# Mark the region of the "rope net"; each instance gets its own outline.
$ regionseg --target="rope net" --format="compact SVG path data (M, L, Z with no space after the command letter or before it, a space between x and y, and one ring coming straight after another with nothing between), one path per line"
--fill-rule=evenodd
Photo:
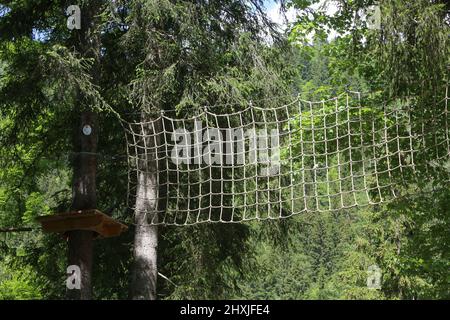
M347 92L328 100L318 101L307 101L298 97L288 104L269 108L250 103L242 110L225 114L213 113L207 107L202 113L190 118L169 117L163 113L156 118L147 121L148 115L143 114L139 122L126 122L129 165L129 201L135 213L153 225L188 225L207 222L233 223L254 220L280 219L307 212L335 211L358 206L376 205L395 199L414 189L413 185L437 175L448 179L448 170L443 169L450 158L448 96L448 88L444 98L424 107L412 99L379 104L371 107L374 100L362 99L360 92Z

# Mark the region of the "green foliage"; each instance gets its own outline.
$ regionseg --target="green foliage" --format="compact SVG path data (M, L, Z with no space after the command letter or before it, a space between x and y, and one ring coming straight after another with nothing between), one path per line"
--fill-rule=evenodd
M2 62L0 90L1 139L0 160L5 167L1 172L0 187L2 191L1 226L7 227L33 223L37 215L67 211L70 206L69 168L73 159L71 133L80 111L89 108L98 111L100 124L98 190L99 208L123 221L132 221L132 213L126 206L127 179L123 131L117 119L107 113L113 110L128 118L130 114L142 110L176 109L185 114L196 112L200 105L224 102L240 102L289 92L287 75L281 48L268 48L260 30L270 27L268 20L261 24L260 1L248 2L237 0L216 1L202 4L179 1L136 1L120 1L118 6L95 6L100 12L90 32L98 37L101 54L78 52L77 33L66 30L62 1L9 1L5 4L9 9L0 18L0 58ZM237 285L235 276L245 268L247 248L245 244L249 234L248 226L202 226L195 230L163 229L161 233L160 250L161 272L177 283L177 287L163 280L159 281L161 297L226 297ZM4 254L14 261L39 271L46 280L43 298L63 297L65 245L55 236L44 236L38 231L27 234L19 234L5 242ZM105 241L97 246L94 273L95 298L127 298L133 239L131 231L119 239ZM82 11L100 2L95 0L82 2ZM30 17L25 23L19 25L17 15ZM64 176L61 183L57 182L60 175Z
M0 266L0 300L35 300L43 298L43 291L36 281L39 277L37 273L29 267L25 266L17 269L9 267L3 262Z
M303 91L307 91L308 98L323 95L330 87L347 87L362 90L377 91L401 104L413 102L418 106L414 115L419 120L434 119L444 106L435 103L442 98L448 73L448 30L448 4L441 1L419 1L387 0L380 2L382 17L381 30L369 30L363 20L359 20L358 10L368 7L373 1L341 1L335 16L328 16L324 8L302 12L290 36L301 52L301 56L308 61L306 76L301 83ZM336 290L335 298L356 299L377 299L384 298L395 299L448 298L448 292L448 249L448 237L444 239L439 230L446 228L450 216L448 206L448 165L441 164L432 168L427 164L426 155L422 155L417 169L423 173L423 179L415 179L406 173L404 191L422 190L415 196L408 196L388 206L376 207L371 211L360 210L355 216L359 221L350 232L351 240L348 250L344 250L328 285L315 287L313 297L321 297L328 292L327 288L332 287ZM364 286L366 268L373 263L378 264L383 272L382 291L368 291ZM332 28L338 32L337 38L327 42L326 28ZM293 0L293 5L302 9L308 8L311 2ZM376 98L364 102L373 108L381 101ZM311 40L307 37L310 30L315 32L314 45L306 44ZM444 145L442 150L436 150L436 154L446 153Z
M126 207L127 168L122 128L116 118L117 112L128 119L141 110L157 113L174 109L179 117L195 114L205 105L229 104L220 111L233 112L239 106L245 107L250 100L268 99L264 106L273 106L273 98L299 93L304 99L317 100L349 89L373 92L361 113L382 120L378 105L385 95L400 103L410 98L422 109L414 116L432 120L438 110L436 100L448 75L448 1L385 0L380 2L383 14L381 30L369 30L357 12L375 1L339 1L337 14L329 17L325 10L309 8L319 0L293 0L286 3L302 10L289 35L290 45L259 12L264 2L233 0L199 2L146 0L116 1L120 6L101 6L95 25L101 49L101 55L81 55L73 49L78 38L65 27L64 1L13 0L0 2L0 227L35 226L35 216L69 210L71 201L72 130L80 110L88 108L98 111L101 130L99 140L98 207L120 220L130 222L132 214ZM285 299L450 299L450 238L450 195L448 189L448 165L417 167L423 179L407 177L401 192L423 189L423 194L407 197L389 206L378 206L371 209L343 210L332 213L298 216L285 221L236 225L205 225L183 228L161 228L158 269L173 282L160 279L158 291L161 299L230 298ZM0 299L57 299L63 297L66 262L66 244L58 237L35 230L29 233L8 235L0 240ZM95 299L124 299L128 297L128 285L132 261L133 233L132 228L124 237L96 242L94 276ZM376 263L383 272L382 290L367 289L367 268ZM306 112L300 127L321 120ZM328 39L331 28L340 35L334 40ZM87 6L94 1L82 1Z

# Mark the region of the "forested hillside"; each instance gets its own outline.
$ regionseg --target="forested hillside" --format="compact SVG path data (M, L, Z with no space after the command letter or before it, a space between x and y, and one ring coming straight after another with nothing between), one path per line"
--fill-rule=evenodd
M69 30L65 10L73 2L62 0L0 0L0 299L65 299L68 257L73 257L73 234L44 234L36 217L90 208L77 207L77 182L84 169L80 162L95 160L95 205L100 211L129 227L118 237L93 240L92 299L160 298L164 299L450 299L450 151L448 143L448 93L450 4L443 0L378 0L382 15L378 28L370 25L362 12L376 1L368 0L349 1L289 0L280 2L280 16L295 9L296 17L280 27L266 15L273 2L257 0L180 1L156 0L81 1L82 30ZM143 121L163 115L186 120L213 105L217 114L240 112L254 103L269 110L291 102L296 97L314 102L351 92L360 92L364 113L374 118L372 131L387 129L383 114L388 106L414 107L407 139L396 141L398 149L420 146L411 133L416 129L446 137L447 144L429 140L433 147L422 152L398 155L398 166L413 161L414 174L404 169L397 178L390 175L392 163L380 161L379 172L390 172L367 182L372 185L395 183L394 193L403 195L390 201L349 208L330 203L337 210L305 212L283 219L237 223L209 223L184 226L152 226L129 202L140 198L128 197L130 157L123 125L127 121ZM89 153L79 145L80 114L91 115L96 129L96 149ZM337 151L319 159L338 166L325 175L340 176L339 132L332 128L324 134L337 141ZM314 122L328 118L308 119L313 133L304 130L303 120L288 125L295 139L328 139L314 135ZM138 258L148 237L157 237L157 267ZM367 287L368 267L375 265L383 272L381 289ZM348 180L338 179L338 184L317 187L316 194L333 194L352 187ZM189 180L183 182L176 173L179 196L190 197ZM382 158L378 149L359 149L352 156ZM282 153L307 154L294 146L282 146ZM306 159L291 162L291 172L305 167ZM231 191L242 193L248 187L238 183ZM360 142L351 138L349 123L347 147ZM363 167L349 165L351 173L365 171ZM352 201L352 195L343 193L341 203ZM288 209L281 200L277 209L284 214ZM379 191L370 195L377 199L386 196ZM180 200L168 199L168 208ZM360 130L367 124L356 123ZM317 181L317 176L305 178Z

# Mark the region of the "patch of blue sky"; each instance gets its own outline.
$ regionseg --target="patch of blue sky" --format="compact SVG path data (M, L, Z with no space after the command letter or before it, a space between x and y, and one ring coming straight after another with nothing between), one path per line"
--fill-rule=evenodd
M0 3L0 18L8 14L11 10L10 8L4 5L1 5Z
M33 28L32 33L33 40L44 42L49 40L51 31L50 29L45 30L36 28Z

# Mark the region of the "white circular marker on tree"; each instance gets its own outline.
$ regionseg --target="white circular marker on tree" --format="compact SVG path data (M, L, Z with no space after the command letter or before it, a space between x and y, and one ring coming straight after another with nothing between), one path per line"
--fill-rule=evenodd
M88 136L92 134L92 127L89 125L84 125L82 130L84 135Z

